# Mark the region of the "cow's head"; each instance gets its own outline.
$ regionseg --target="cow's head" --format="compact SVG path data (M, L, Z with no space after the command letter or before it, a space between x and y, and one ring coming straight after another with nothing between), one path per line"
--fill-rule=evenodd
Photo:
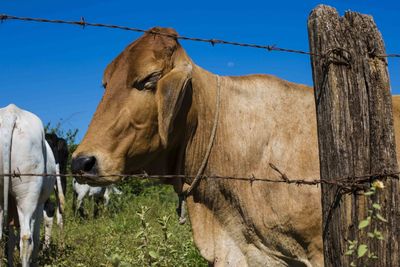
M115 173L131 173L139 170L157 158L159 154L169 149L175 141L178 120L184 97L191 83L192 63L176 39L177 33L171 29L152 28L150 33L146 33L130 45L116 58L106 68L103 79L105 90L102 100L99 104L84 138L73 155L72 166L73 172L105 175ZM111 177L83 179L79 182L86 182L90 184L106 184L116 182L121 178L109 176ZM155 31L162 34L154 34Z

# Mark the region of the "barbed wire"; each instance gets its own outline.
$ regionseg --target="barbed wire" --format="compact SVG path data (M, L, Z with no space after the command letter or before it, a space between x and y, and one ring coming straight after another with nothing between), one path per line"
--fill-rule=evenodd
M272 164L269 166L276 171L280 176L280 178L271 179L273 178L257 177L253 175L253 174L247 177L241 176L201 175L201 180L215 179L230 180L234 180L248 182L252 184L255 182L278 183L311 186L315 186L323 184L339 187L344 193L352 192L369 188L364 185L378 179L385 179L389 178L399 180L400 171L395 172L375 174L369 174L354 176L341 177L333 179L324 179L314 178L304 179L297 178L295 179L289 178L276 167ZM154 174L150 175L146 173L128 174L109 174L99 175L83 173L52 174L44 173L40 174L30 173L26 173L12 172L14 173L0 174L0 177L6 177L21 178L24 176L28 177L35 176L42 176L47 177L52 176L86 178L90 179L97 178L118 177L124 180L129 178L150 179L174 179L178 178L185 179L195 178L195 175L171 174L167 175L163 174L159 175Z
M44 23L63 24L75 25L84 28L87 26L94 27L98 27L114 29L144 33L148 33L155 34L188 41L203 42L211 44L213 46L217 44L230 45L235 46L252 48L265 50L269 52L274 51L291 53L308 55L315 56L324 56L317 54L306 51L296 49L282 48L275 45L266 45L237 42L223 40L221 39L207 38L189 37L181 35L177 35L159 32L151 30L145 30L140 28L123 26L110 24L98 23L93 23L85 21L84 17L81 17L79 21L71 21L55 19L36 18L28 17L22 17L4 14L0 14L0 22L2 23L7 20L14 20L34 22ZM376 57L395 58L400 58L400 54L392 53L391 54L379 55L375 55Z

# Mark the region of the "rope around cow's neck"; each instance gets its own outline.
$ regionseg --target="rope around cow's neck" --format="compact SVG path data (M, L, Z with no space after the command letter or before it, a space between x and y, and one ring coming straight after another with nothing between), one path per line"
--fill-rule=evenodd
M199 184L200 181L205 168L207 164L210 153L215 140L217 127L219 118L220 102L220 77L216 74L217 88L216 109L216 110L214 118L214 122L208 146L201 165L193 181L187 189L182 192L183 195L186 196L190 195L195 187Z

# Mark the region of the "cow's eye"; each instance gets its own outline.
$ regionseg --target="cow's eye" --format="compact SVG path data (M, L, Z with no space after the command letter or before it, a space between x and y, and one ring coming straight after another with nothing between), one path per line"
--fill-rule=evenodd
M161 72L155 72L149 75L145 78L140 81L137 82L132 86L139 90L152 90L156 87L157 83L161 76Z

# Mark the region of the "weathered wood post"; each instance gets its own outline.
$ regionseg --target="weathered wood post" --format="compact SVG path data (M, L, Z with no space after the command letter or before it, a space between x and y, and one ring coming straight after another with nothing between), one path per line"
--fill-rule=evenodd
M392 105L386 58L381 56L385 54L384 43L372 17L353 12L346 12L344 17L340 17L335 9L327 6L318 6L311 12L308 22L309 41L310 45L317 114L321 177L328 180L340 177L353 177L368 174L392 173L398 170L393 126ZM358 266L399 266L399 235L400 231L399 188L398 180L391 177L380 177L384 182L385 188L372 197L382 205L381 213L389 222L374 222L363 230L358 229L359 222L368 216L367 211L371 204L370 198L365 197L360 190L344 193L338 186L322 185L323 231L325 266L350 266L352 261ZM357 240L359 244L367 244L370 252L374 252L378 258L374 260L363 257L357 260L357 253L351 256L345 255L349 244L347 240ZM375 226L381 231L385 240L367 237L367 232L373 232ZM369 187L368 181L364 186Z

